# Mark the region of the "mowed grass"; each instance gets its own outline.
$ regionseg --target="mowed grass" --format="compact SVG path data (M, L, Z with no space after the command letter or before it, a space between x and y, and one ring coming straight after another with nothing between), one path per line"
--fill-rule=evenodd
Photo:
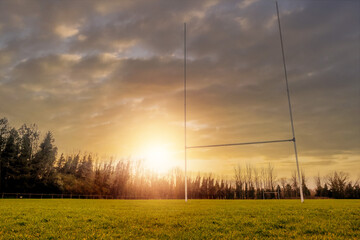
M305 239L360 239L360 200L307 200L302 204L297 200L190 200L187 204L182 200L113 200L41 199L0 199L0 239L142 239L232 239L275 238L288 239L292 238Z

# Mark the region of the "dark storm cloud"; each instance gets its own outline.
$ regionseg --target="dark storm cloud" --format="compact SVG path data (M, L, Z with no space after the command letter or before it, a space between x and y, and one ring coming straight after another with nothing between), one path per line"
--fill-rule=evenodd
M54 130L60 145L65 143L86 149L87 140L96 142L99 149L114 137L114 129L123 137L132 129L155 120L165 122L170 126L181 127L183 100L182 86L183 22L188 23L188 97L189 141L193 144L209 144L236 141L249 141L290 138L290 129L275 6L271 1L177 1L159 0L150 1L1 1L0 9L0 113L19 123L25 121L36 122L42 127ZM280 8L289 78L292 96L295 122L300 152L304 157L317 158L344 155L359 156L360 133L359 68L359 2L353 1L280 1ZM290 153L287 148L274 150L271 145L263 148L263 154L271 158L286 158ZM308 164L323 165L317 160L308 160ZM332 160L327 163L335 166L339 162ZM108 133L111 137L98 139ZM222 156L223 152L214 155Z

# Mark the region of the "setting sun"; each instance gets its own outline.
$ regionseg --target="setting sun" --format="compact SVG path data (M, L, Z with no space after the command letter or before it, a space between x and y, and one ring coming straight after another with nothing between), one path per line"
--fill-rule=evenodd
M168 146L164 144L160 144L156 145L152 145L147 147L144 151L142 157L144 158L146 167L154 171L163 173L169 170L171 167L170 160L171 162L171 153Z

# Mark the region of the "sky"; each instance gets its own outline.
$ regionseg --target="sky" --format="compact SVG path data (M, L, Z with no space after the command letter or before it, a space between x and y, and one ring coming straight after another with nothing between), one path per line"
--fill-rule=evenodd
M0 1L0 117L7 117L12 125L19 127L24 123L36 123L42 132L52 131L60 152L69 153L80 151L121 158L143 158L150 149L165 149L162 156L167 159L159 164L167 167L178 166L183 167L184 143L183 52L183 23L187 22L187 146L282 139L292 138L275 5L275 1L253 0L234 1L204 0L171 1L167 0L77 1L70 0L34 1ZM360 177L360 1L282 0L279 4L289 82L300 165L307 176L324 175L334 170L347 172L354 178ZM250 164L259 168L271 163L276 167L279 176L290 176L296 167L293 146L291 142L249 146L188 150L189 171L213 172L219 175L231 175L238 164Z

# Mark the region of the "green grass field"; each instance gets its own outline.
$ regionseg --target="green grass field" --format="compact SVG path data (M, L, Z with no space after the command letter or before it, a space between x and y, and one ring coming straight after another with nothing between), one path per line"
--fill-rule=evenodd
M291 238L308 239L360 239L360 200L307 200L303 205L297 200L191 200L186 204L181 200L60 200L11 199L0 199L0 239L120 239L228 239L278 238L287 239Z

